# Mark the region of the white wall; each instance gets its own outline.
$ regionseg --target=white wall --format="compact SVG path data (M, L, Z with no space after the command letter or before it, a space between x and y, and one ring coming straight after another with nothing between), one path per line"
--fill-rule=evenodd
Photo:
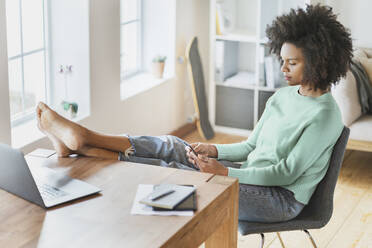
M91 107L90 116L80 122L85 126L98 131L114 134L128 133L134 135L142 134L153 135L159 135L171 132L187 122L187 118L194 113L193 103L186 71L186 64L177 64L175 79L165 83L124 101L120 101L120 12L120 0L90 0L89 5L90 15L89 19L90 47L90 91ZM199 45L206 82L210 81L207 74L209 50L209 0L176 0L176 32L175 57L184 55L186 46L193 36L199 36ZM6 124L9 120L8 91L1 90L0 95L2 103L0 107L8 111L1 110L1 122ZM37 147L47 147L45 139L22 148L24 152L28 152ZM3 137L0 141L10 140L8 130L10 129L6 126L0 126ZM7 86L4 74L8 70L0 66L1 87ZM5 18L1 14L0 23L1 34L5 33ZM1 53L0 62L6 63L6 55ZM0 13L4 12L4 1L0 1ZM1 52L4 47L3 35L0 35Z
M209 17L209 0L177 0L177 7L176 11L177 15L176 38L176 56L185 56L185 48L193 36L198 36L198 44L206 86L205 85L207 92L209 88ZM177 63L176 70L176 76L179 82L179 86L177 89L177 93L174 97L175 108L182 109L182 112L177 113L178 118L186 118L194 114L193 100L192 97L186 68L186 64L181 65Z
M166 77L170 76L174 76L175 70L175 56L173 56L175 52L175 44L176 36L175 38L176 22L175 24L176 16L176 1L172 0L159 0L155 1L151 0L145 0L143 6L143 33L144 45L143 47L144 71L151 72L152 60L155 56L167 56L164 74Z
M49 13L48 20L50 35L49 47L50 55L50 76L51 82L54 86L52 90L52 105L60 107L61 100L76 102L79 104L79 113L89 114L89 96L90 98L89 85L89 0L49 0L48 5ZM59 73L59 65L72 65L72 71L64 74ZM65 96L65 84L67 84L67 96Z
M102 1L94 0L90 2L90 36L91 74L91 116L82 122L86 126L102 131L117 134L121 133L159 135L171 132L186 123L186 119L193 111L192 103L189 88L185 86L188 82L185 76L186 64L176 66L176 76L175 80L162 84L150 90L124 101L120 101L120 59L119 48L120 43L119 22L119 0ZM176 2L176 57L184 54L186 44L193 35L198 35L204 42L203 50L208 51L208 31L208 14L208 1L197 1L181 0ZM203 53L206 62L208 54ZM190 99L189 103L184 99ZM188 105L191 105L191 112Z
M10 118L9 97L8 76L8 70L7 47L7 42L5 34L6 32L6 22L5 1L0 0L0 5L0 142L2 143L11 144L10 123Z
M372 18L372 1L368 0L352 0L354 1L346 0L328 0L324 2L332 7L333 7L334 13L339 14L338 19L340 22L351 30L353 41L354 46L368 47L372 47L372 34L371 30Z

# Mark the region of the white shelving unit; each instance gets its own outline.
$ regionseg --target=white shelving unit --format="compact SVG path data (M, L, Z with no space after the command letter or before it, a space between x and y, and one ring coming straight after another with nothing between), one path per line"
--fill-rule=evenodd
M209 99L210 119L217 131L239 135L248 136L261 116L267 100L277 89L270 84L270 88L266 83L264 67L264 57L268 56L267 39L265 32L266 28L277 16L289 11L292 8L303 7L313 1L310 0L210 0L210 80ZM217 15L221 33L217 34L216 24Z

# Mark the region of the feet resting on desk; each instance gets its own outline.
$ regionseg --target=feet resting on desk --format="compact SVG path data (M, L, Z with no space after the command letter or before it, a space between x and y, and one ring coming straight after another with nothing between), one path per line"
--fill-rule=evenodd
M54 111L43 102L39 102L36 111L38 123L38 127L51 141L59 157L66 157L72 154L76 154L117 160L119 152L123 152L131 146L127 137L121 136L114 136L99 134L65 118Z
M106 159L118 160L120 154L126 154L127 150L133 148L128 137L124 136L106 135L95 132L65 118L54 111L44 103L40 102L36 110L39 129L46 134L51 141L59 157L66 157L72 154L78 154L91 157L96 157ZM191 147L185 146L185 154L189 162L204 172L222 175L227 175L227 169L215 159L217 156L217 150L215 146L211 144L195 143L190 145L196 153L191 152Z

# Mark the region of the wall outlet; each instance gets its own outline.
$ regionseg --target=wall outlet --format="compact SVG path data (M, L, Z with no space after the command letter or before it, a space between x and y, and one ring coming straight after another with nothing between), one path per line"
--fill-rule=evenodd
M197 120L197 115L195 112L194 114L187 117L187 123L191 123L195 122L196 118Z
M187 116L187 123L192 123L193 121L193 116L189 116L188 118Z
M60 65L62 64L58 65L58 71L61 75L62 74L72 73L72 70L73 66L71 65Z

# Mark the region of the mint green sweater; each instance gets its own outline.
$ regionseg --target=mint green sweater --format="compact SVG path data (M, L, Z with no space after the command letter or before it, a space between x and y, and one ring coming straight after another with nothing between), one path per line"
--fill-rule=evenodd
M308 203L317 185L325 175L328 167L333 147L342 131L343 125L339 109L331 94L327 93L317 97L311 97L303 96L298 93L299 86L289 86L280 89L268 100L263 114L247 140L241 143L216 145L218 152L218 159L236 162L244 162L240 169L228 168L228 175L239 179L239 183L246 184L270 186L280 186L293 192L296 200L304 204Z

